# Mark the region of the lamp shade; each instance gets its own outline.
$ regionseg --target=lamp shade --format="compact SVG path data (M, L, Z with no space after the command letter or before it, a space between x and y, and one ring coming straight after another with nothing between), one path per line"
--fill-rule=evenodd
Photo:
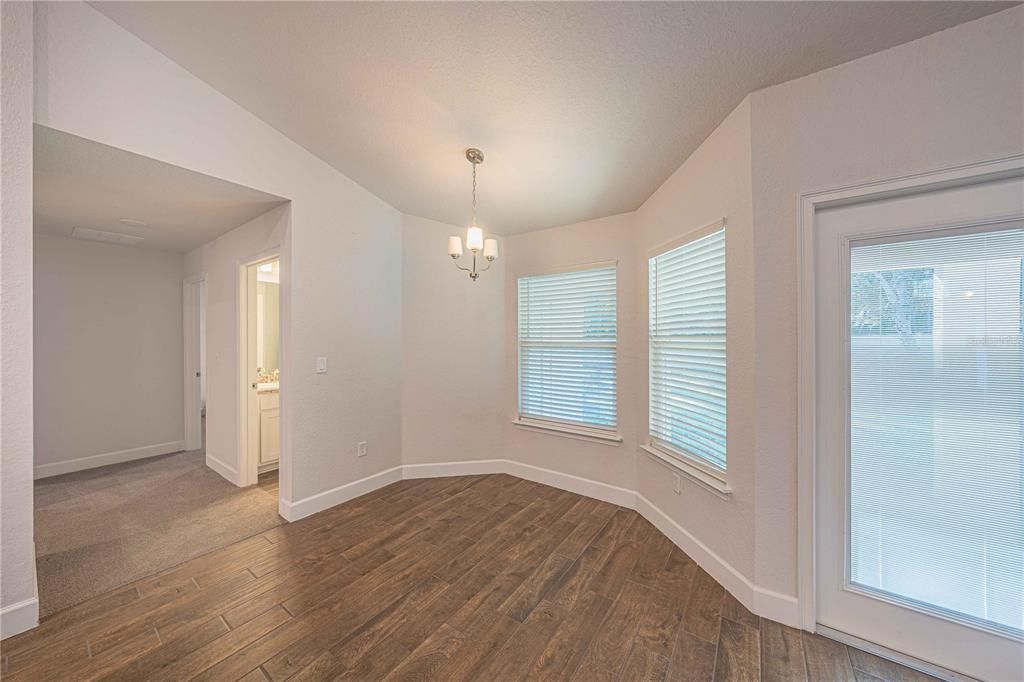
M483 247L483 234L482 229L474 225L467 229L467 234L466 245L468 249L474 252L480 251Z
M492 260L496 259L498 256L498 243L496 239L489 238L484 241L483 254L485 258Z
M456 258L462 255L463 251L462 241L460 237L456 236L450 236L448 242L448 253L451 257Z

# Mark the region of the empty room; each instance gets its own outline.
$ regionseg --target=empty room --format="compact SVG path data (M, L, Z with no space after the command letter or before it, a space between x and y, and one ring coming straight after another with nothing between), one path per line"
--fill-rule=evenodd
M971 681L1024 682L1024 5L1006 2L3 2L0 8L0 669L3 680L481 680Z

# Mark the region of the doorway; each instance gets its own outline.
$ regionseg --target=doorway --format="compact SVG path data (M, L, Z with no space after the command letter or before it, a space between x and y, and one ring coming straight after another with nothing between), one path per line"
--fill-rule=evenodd
M185 357L184 361L185 431L185 451L205 449L206 365L206 281L203 275L186 279L183 288L184 315L183 320Z
M267 489L277 486L281 447L280 413L281 361L281 261L276 253L244 265L243 269L244 289L244 311L239 329L244 331L244 353L242 353L246 389L244 415L246 479L249 485L256 483Z
M818 208L813 215L814 507L814 622L817 630L945 677L962 674L983 679L1023 679L1024 671L1024 479L1024 178L1017 172L981 175L965 173L960 179Z

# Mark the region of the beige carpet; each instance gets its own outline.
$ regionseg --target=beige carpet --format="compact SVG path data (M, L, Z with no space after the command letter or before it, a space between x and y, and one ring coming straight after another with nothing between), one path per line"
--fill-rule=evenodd
M205 466L202 450L162 456L39 480L35 484L35 530L41 615L48 615L102 593L284 523L278 515L276 472L261 478L260 485L247 488L236 487Z

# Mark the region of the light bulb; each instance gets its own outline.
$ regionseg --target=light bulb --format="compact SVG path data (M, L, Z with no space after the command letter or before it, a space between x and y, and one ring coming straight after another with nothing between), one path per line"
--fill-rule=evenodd
M482 229L474 225L467 229L466 247L475 253L480 251L483 247L483 234Z

